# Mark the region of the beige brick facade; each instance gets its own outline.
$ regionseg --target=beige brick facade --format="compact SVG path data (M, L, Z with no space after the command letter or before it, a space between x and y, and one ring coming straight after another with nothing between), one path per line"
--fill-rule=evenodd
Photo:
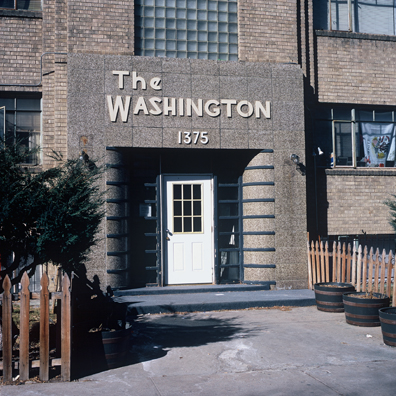
M134 51L134 2L130 1L108 0L99 2L86 0L68 0L67 5L68 19L67 17L68 39L68 52L75 52L126 55L133 55Z
M274 112L269 120L251 133L253 146L258 149L267 148L272 150L255 158L252 166L270 165L276 168L248 170L244 175L244 183L248 183L243 192L243 213L250 218L242 220L246 231L243 261L246 266L245 279L252 282L271 281L279 273L280 286L305 287L306 277L301 268L305 268L304 247L297 247L300 242L288 237L291 218L299 214L294 227L301 240L305 238L306 210L300 203L305 199L305 179L289 161L291 150L297 150L300 158L304 158L304 129L302 73L297 65L303 57L300 49L302 26L305 32L306 7L294 0L238 0L238 42L239 60L243 62L280 63L293 65L268 65L263 69L255 65L245 66L241 63L233 70L233 61L225 64L229 74L221 80L226 92L237 76L242 81L246 72L249 76L248 84L236 84L238 89L230 92L229 97L244 93L243 100L260 88L260 95L273 98ZM105 133L92 125L85 129L80 119L73 119L76 109L71 106L70 89L77 79L82 87L75 100L84 92L85 96L81 103L88 106L87 113L97 105L93 96L103 74L93 77L90 73L103 66L104 59L126 71L126 56L134 55L134 1L104 0L99 2L91 0L43 0L42 12L0 11L0 48L4 48L4 55L0 60L0 83L15 84L38 84L34 87L9 85L0 89L4 91L30 91L42 93L42 126L43 168L49 168L54 162L46 155L52 148L66 155L77 155L70 147L70 135L77 132L89 136L89 145L98 145ZM87 269L90 274L99 274L102 282L110 281L112 275L108 275L109 261L103 244L95 250L94 266ZM222 148L242 148L249 134L242 134L234 141L222 127ZM90 57L82 68L84 72L75 71L75 75L67 75L68 62L76 54ZM156 61L146 58L135 62L134 67L141 62L141 73L152 66L157 74ZM184 66L175 70L174 84L180 93L182 76L185 72ZM159 143L153 143L153 135L152 131L141 136L147 147L155 147ZM105 144L116 146L114 137L111 133ZM291 190L296 210L289 212ZM139 130L135 129L133 144L138 145ZM215 142L215 133L211 132L210 149ZM276 142L266 131L274 129ZM128 147L127 139L123 139L120 146ZM292 245L293 258L289 258L289 249ZM94 90L85 90L90 84L95 86ZM253 122L241 123L245 129ZM164 148L170 139L164 138ZM220 63L219 70L223 74L223 67ZM258 83L253 82L258 78L263 78ZM255 218L257 212L264 216ZM203 71L196 69L197 76ZM257 77L254 68L259 71ZM115 55L109 60L108 55Z
M328 221L328 235L356 235L364 233L369 234L391 234L394 232L392 227L389 222L391 220L389 208L385 203L386 200L391 200L396 192L396 186L393 181L396 175L396 172L392 170L384 171L370 170L343 171L345 170L328 170L326 178L327 179Z
M379 105L396 105L396 41L385 40L388 36L365 35L349 33L329 36L323 35L317 36L317 59L318 97L320 102L368 104Z
M0 87L0 91L43 92L43 120L42 131L43 165L45 169L54 163L46 154L53 149L67 155L67 70L66 57L48 53L78 53L134 55L134 2L116 1L102 1L44 0L42 12L14 11L0 10L0 48L3 48L0 63L0 83L6 83L11 85ZM240 0L239 5L239 57L241 61L294 63L298 62L297 17L297 2L288 0L277 1L249 0ZM43 67L41 76L41 56ZM9 43L19 43L14 46Z
M0 67L0 83L10 85L0 87L1 91L24 93L29 92L41 93L43 98L42 131L41 146L43 150L42 164L45 169L54 163L47 154L55 150L67 155L67 116L67 93L66 56L51 54L55 52L66 52L67 35L65 30L66 24L66 2L43 1L43 12L6 11L2 9L0 17L0 47L4 49ZM20 40L23 34L24 39Z
M239 60L243 61L258 62L298 63L298 53L297 16L297 2L294 0L272 0L268 1L258 0L240 0L238 17L239 21Z
M40 81L40 55L43 51L42 34L42 22L41 13L34 13L29 17L25 17L21 18L6 14L0 17L0 66L0 82L12 84L38 84ZM14 86L6 87L1 86L0 91L19 90L25 90L29 91L36 90L39 88L18 88ZM22 33L25 40L20 40Z
M316 115L316 106L331 108L337 105L350 109L365 106L366 110L380 109L395 112L396 98L396 68L394 60L396 50L396 38L392 36L335 31L315 30L313 26L313 0L306 0L301 6L301 60L306 79L305 99L309 116L313 119L322 117ZM307 196L308 218L308 230L314 235L332 235L393 234L393 228L389 225L390 217L389 208L383 203L395 194L394 179L396 175L394 168L370 169L365 168L349 169L336 168L332 170L317 169L313 173L314 160L307 154L308 169L312 171L308 176L308 192ZM316 134L322 134L321 141L332 141L331 129L326 131L327 136L307 122L306 126L308 154L317 149L315 145Z
M351 105L396 106L396 37L340 32L315 31L313 27L313 0L238 0L238 42L239 62L298 63L305 75L305 87L298 87L298 92L305 95L305 107L293 105L292 85L301 81L287 79L287 72L273 69L270 73L285 73L286 77L269 86L276 99L276 106L287 108L287 122L291 124L307 111L305 141L303 131L304 125L295 125L289 130L281 130L282 120L276 118L276 111L269 122L281 137L273 142L276 153L260 156L254 160L276 165L274 170L251 170L244 174L244 182L274 181L275 186L245 187L244 199L274 198L275 202L246 202L243 208L247 215L258 212L276 217L244 220L245 231L252 233L256 230L276 229L276 234L258 237L254 235L246 235L246 247L257 245L277 246L276 252L245 252L244 262L251 265L269 265L277 263L277 268L246 268L246 280L270 279L275 275L293 285L301 285L302 271L290 271L287 263L291 255L296 260L304 259L299 252L294 252L290 247L305 244L306 212L313 221L326 223L324 234L339 235L365 233L384 234L393 232L389 224L388 210L383 201L396 193L392 177L396 176L393 170L349 170L345 173L334 169L314 177L312 150L316 131L312 128L316 105L346 104ZM84 65L84 72L91 84L97 83L87 70L94 70L102 60L99 55L115 55L111 62L117 63L123 55L134 56L134 2L104 0L99 2L84 0L43 0L43 12L0 11L0 82L9 86L0 86L0 91L37 92L43 95L43 126L42 145L45 154L52 148L67 155L68 119L68 93L71 77L67 75L67 57L53 52L98 55L96 65ZM307 203L304 193L294 197L294 190L286 188L291 186L301 192L300 176L290 164L290 153L297 153L307 171ZM294 200L288 215L279 210L290 197ZM291 232L277 232L288 228L299 229L298 238ZM43 168L51 167L52 161L44 155ZM148 67L155 76L158 58ZM127 147L124 137L130 135L124 128L121 141ZM180 70L174 82L178 83L184 71ZM141 136L142 141L152 147L152 142ZM140 136L136 132L133 144L137 144ZM297 130L301 139L292 138ZM43 60L42 77L40 68L41 56ZM223 139L224 145L232 140Z

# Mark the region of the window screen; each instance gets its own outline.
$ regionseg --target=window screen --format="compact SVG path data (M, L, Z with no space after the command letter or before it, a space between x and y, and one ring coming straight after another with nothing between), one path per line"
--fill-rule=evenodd
M136 55L207 59L222 60L238 60L237 10L237 0L220 1L216 0L135 0L135 51Z

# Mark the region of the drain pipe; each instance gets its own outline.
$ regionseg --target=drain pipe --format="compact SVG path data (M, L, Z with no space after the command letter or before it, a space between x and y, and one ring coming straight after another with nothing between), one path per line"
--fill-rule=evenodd
M38 87L42 85L43 69L43 57L46 55L67 55L67 53L63 52L46 52L42 54L40 60L40 82L37 84L0 84L0 86L8 86L27 87Z

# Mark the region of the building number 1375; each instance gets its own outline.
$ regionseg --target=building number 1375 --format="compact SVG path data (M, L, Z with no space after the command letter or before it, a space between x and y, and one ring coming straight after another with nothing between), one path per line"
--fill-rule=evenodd
M196 144L200 143L204 145L205 145L209 142L208 133L209 132L193 131L194 132L184 131L186 132L179 131L178 138L178 143L181 144Z

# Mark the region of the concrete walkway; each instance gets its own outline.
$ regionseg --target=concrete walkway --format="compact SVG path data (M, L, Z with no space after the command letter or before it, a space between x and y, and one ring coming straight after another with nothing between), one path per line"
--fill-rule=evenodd
M1 396L99 395L172 396L178 395L201 396L225 395L230 396L287 395L303 395L394 396L396 392L396 348L383 345L380 327L366 328L347 325L344 313L327 313L319 311L315 306L292 308L286 307L178 314L155 315L151 314L139 315L133 326L134 331L128 353L129 363L123 367L90 375L70 383L25 384L16 386L3 386L0 390Z

